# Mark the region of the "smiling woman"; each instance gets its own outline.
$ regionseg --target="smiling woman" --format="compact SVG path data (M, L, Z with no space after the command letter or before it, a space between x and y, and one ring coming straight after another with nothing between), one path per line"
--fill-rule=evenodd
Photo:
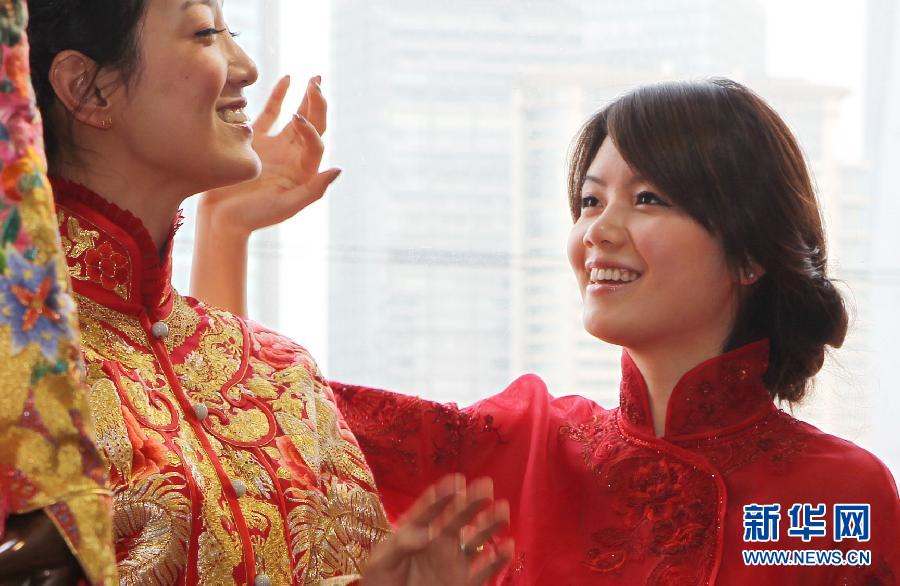
M491 483L450 476L427 490L407 520L392 534L368 467L312 357L299 345L254 323L179 294L171 287L171 251L181 203L192 194L242 182L262 208L293 213L322 195L337 173L319 173L325 119L305 116L324 111L317 85L311 82L297 115L278 135L260 143L245 116L243 90L257 79L256 66L232 39L219 1L147 0L29 0L31 63L39 106L45 121L48 161L64 255L75 293L94 435L103 457L103 469L89 470L98 484L108 477L113 496L113 528L119 581L124 584L347 584L364 577L367 584L482 584L510 555L478 555L480 545L504 526L508 510L501 503L493 504ZM46 321L60 321L58 309L45 301L56 289L34 283L36 273L17 261L12 265L27 311L24 326L50 336ZM47 535L33 532L21 539L26 544ZM259 144L280 146L275 156L261 148ZM23 339L46 350L45 339ZM69 539L76 556L85 550Z
M797 142L776 113L748 88L728 80L674 82L635 88L591 117L576 138L569 178L569 203L574 223L568 243L568 255L582 295L584 328L602 341L624 346L619 408L608 410L581 396L554 398L533 374L519 378L503 392L464 409L362 387L332 383L340 406L371 464L389 516L403 510L420 484L449 471L492 475L498 494L509 497L518 556L503 577L513 583L693 585L714 584L894 584L900 565L900 503L892 475L878 458L849 442L827 434L779 410L772 400L799 401L822 364L827 347L840 347L848 327L843 301L831 282L817 198ZM854 509L854 522L840 511Z

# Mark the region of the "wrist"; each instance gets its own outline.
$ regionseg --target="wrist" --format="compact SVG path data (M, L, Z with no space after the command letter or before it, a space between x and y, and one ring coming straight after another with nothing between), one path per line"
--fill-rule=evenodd
M197 209L197 232L204 235L207 239L211 238L220 241L224 240L229 243L246 245L249 240L252 230L235 221L234 215L229 207L223 203L225 198L218 198L215 190L201 194Z

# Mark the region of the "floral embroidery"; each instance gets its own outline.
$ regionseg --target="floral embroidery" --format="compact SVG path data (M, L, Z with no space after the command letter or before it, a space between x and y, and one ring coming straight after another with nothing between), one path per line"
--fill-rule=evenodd
M314 487L317 483L316 477L301 455L294 443L289 437L281 436L276 439L276 445L280 455L279 461L290 473L290 479L293 485L301 488L308 487Z
M99 232L87 229L83 229L75 216L66 218L61 209L58 213L58 222L61 228L65 226L64 234L61 237L64 251L69 258L75 259L81 256L88 250L94 248L96 239L99 238Z
M132 451L132 459L130 471L131 478L138 480L152 474L159 474L167 464L166 449L159 441L148 436L132 414L127 409L123 407L122 414ZM114 483L123 481L114 473L110 480Z
M381 476L378 466L380 462L392 460L395 467L398 463L404 467L409 475L419 474L418 453L415 446L409 446L409 440L419 435L422 428L422 411L428 404L415 398L384 392L369 392L364 389L332 382L339 409L352 424L357 440L374 467L373 471L376 477ZM382 457L389 454L393 457L390 459Z
M435 465L455 468L464 449L490 449L506 443L492 415L473 415L452 405L443 405L413 397L332 382L339 409L352 424L353 432L371 463L376 477L381 475L378 469L380 462L391 461L393 467L399 463L407 468L406 473L413 476L420 473L420 458L430 458ZM432 445L423 450L417 445L422 436L433 438ZM426 426L438 429L437 433L423 431Z
M677 442L689 449L702 453L722 474L728 474L764 458L768 459L775 471L786 471L794 456L802 452L806 445L808 437L797 430L798 421L781 411L775 411L751 427L731 436L707 438L685 442Z
M6 257L9 268L9 276L0 274L0 323L10 326L12 333L12 351L18 353L31 344L38 344L44 357L49 361L57 360L60 339L72 336L68 314L73 310L69 298L61 294L54 262L42 267L28 262L10 247Z
M93 585L116 583L115 560L111 544L110 495L106 488L106 472L84 421L88 408L80 377L74 307L61 263L65 262L59 246L59 234L53 222L53 207L45 174L41 127L30 81L25 30L27 7L25 0L0 0L0 219L0 366L0 386L3 390L3 411L0 415L0 535L6 515L43 509L51 516Z
M84 259L87 277L92 281L100 284L107 290L115 290L117 286L126 284L128 276L128 264L125 255L115 252L109 242L104 242L97 248L88 250L84 255Z
M672 392L667 415L666 438L698 434L739 424L772 408L772 398L761 381L768 364L769 345L767 341L758 341L731 352L700 365L684 375ZM631 424L649 433L653 433L647 398L646 385L638 369L628 355L624 352L622 363L623 374L620 398L620 409L626 420Z
M247 324L253 338L252 347L255 356L275 369L284 369L302 363L302 358L307 352L296 343L249 320Z
M486 438L494 447L505 443L498 428L494 424L494 419L492 415L472 415L466 412L440 405L429 410L435 424L443 427L446 431L447 441L434 445L434 462L439 465L458 462L463 448L466 443L474 444L482 444Z
M616 513L617 523L597 530L590 536L595 546L589 549L583 562L584 566L598 573L618 572L630 559L641 559L649 555L660 558L646 584L659 585L701 583L708 572L716 541L715 532L717 489L707 472L679 459L632 443L622 435L616 422L615 412L610 412L590 423L577 426L563 426L560 430L561 435L582 445L582 453L585 463L601 481L600 490L608 495Z
M26 156L4 166L0 175L0 183L8 199L15 203L21 202L24 196L43 185L43 170L37 161L38 157L33 148L29 147L26 150ZM6 134L10 133L10 127L4 125L0 131Z

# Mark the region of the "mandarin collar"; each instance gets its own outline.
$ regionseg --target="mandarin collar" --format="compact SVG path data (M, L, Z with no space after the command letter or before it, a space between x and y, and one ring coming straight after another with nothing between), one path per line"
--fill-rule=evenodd
M122 312L135 315L147 313L152 321L164 319L171 313L174 298L171 280L174 235L182 220L181 213L174 220L170 234L161 256L147 229L138 218L84 186L58 177L51 177L62 243L74 289L77 293L103 305Z
M667 409L664 439L687 439L723 435L741 429L776 409L772 398L763 381L763 377L768 367L769 353L769 340L760 340L702 362L684 375L673 389ZM624 350L622 358L622 380L620 388L620 418L627 430L644 437L655 435L646 382L628 353Z

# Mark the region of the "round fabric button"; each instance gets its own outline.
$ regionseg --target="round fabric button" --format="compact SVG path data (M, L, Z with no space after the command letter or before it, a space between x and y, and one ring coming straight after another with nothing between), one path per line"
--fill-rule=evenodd
M157 339L161 340L166 338L169 334L169 327L164 321L160 321L153 324L151 330L153 336Z
M200 421L204 421L208 416L208 409L206 405L201 403L197 403L193 405L193 409L196 416Z
M254 586L271 586L271 580L268 576L264 574L259 574L261 575L257 575L254 581Z
M237 479L232 481L232 486L238 498L242 497L246 493L248 489L247 485L241 480Z

